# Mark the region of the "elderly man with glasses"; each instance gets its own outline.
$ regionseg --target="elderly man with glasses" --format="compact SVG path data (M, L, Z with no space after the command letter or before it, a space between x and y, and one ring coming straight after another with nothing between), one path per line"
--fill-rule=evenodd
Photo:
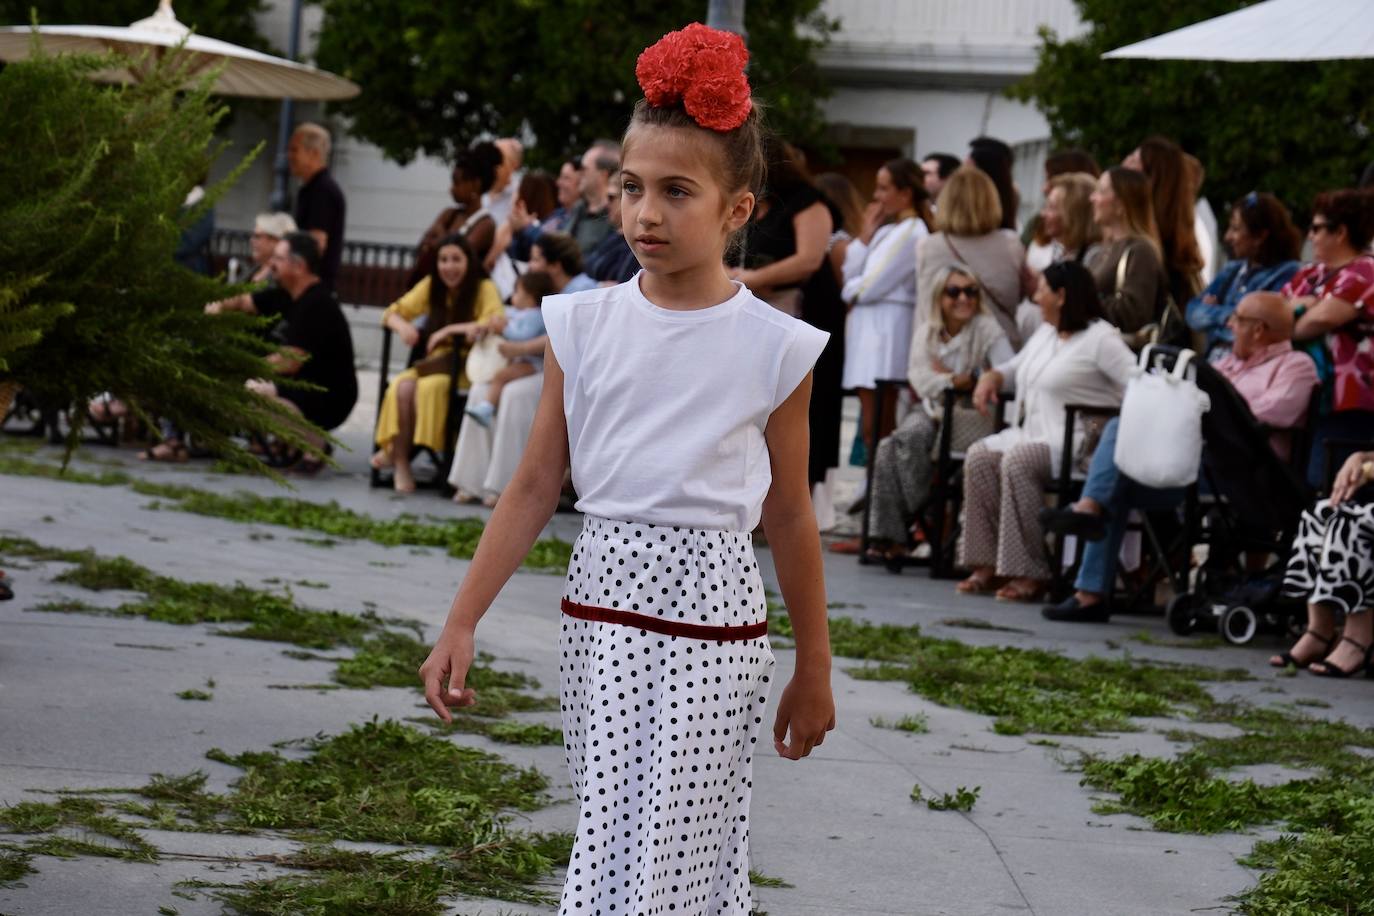
M1083 537L1087 542L1072 596L1042 612L1047 619L1073 622L1106 621L1109 615L1108 600L1116 575L1116 562L1130 511L1175 509L1184 499L1184 489L1160 490L1146 487L1121 474L1114 460L1118 420L1108 422L1094 454L1081 500L1064 510L1047 510L1042 520L1047 530ZM1316 369L1310 357L1292 347L1291 340L1294 321L1289 303L1276 292L1254 292L1243 297L1228 321L1235 336L1231 352L1215 365L1244 399L1259 422L1276 430L1270 444L1281 457L1288 457L1290 446L1288 432L1304 422L1313 389L1319 384Z

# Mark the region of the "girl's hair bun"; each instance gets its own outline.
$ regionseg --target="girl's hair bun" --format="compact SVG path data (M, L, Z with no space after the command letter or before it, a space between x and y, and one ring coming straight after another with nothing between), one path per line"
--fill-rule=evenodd
M648 103L656 108L680 105L699 126L718 132L728 132L744 124L752 109L750 88L744 69L750 56L742 38L735 33L714 29L697 22L668 34L640 54L636 67L636 76Z

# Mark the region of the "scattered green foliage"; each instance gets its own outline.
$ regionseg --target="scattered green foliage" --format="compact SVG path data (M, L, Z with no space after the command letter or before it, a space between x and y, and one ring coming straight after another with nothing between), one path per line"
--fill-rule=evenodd
M1252 868L1268 869L1255 886L1232 898L1237 904L1236 911L1247 916L1339 916L1368 913L1374 898L1374 839L1367 828L1363 833L1338 834L1324 828L1317 828L1300 835L1285 835L1276 840L1259 842L1242 863Z
M957 641L924 636L916 626L877 625L838 616L830 621L832 651L839 657L867 660L874 664L849 670L851 675L860 679L905 681L912 690L936 702L994 716L993 730L1002 734L1038 733L1091 735L1107 731L1134 731L1133 717L1169 715L1181 709L1211 702L1203 682L1247 679L1245 672L1129 659L1071 658L1048 650L998 646L972 647ZM782 636L792 635L786 616L774 614L769 624Z
M933 797L925 799L928 809L939 811L955 810L965 812L971 811L975 804L981 792L981 786L976 786L971 789L960 785L953 794L944 793L938 798ZM913 789L913 800L920 800L914 798L917 789Z
M213 694L207 691L192 688L175 693L179 699L197 701L209 701L213 699Z
M1024 634L1031 634L1029 630L996 624L981 618L956 617L952 618L945 618L940 621L942 625L955 628Z
M29 874L34 873L31 863L31 856L22 850L0 849L0 887L6 887L11 886Z
M1223 647L1225 643L1221 637L1213 635L1206 635L1180 640L1164 638L1142 629L1132 634L1127 638L1144 645L1181 649L1203 650Z
M903 716L895 720L890 720L880 717L873 717L868 721L875 727L893 729L916 734L925 734L930 731L928 719L924 714L912 714Z
M479 734L499 743L536 746L562 746L563 734L561 729L534 722L520 722L469 715L463 710L455 709L452 723L445 723L434 716L412 718L407 720L428 726L437 734L465 733Z
M757 887L782 888L792 888L795 886L782 879L766 875L756 870L751 869L749 873L750 884Z
M222 494L186 486L141 480L121 471L104 471L96 474L9 454L0 454L0 474L53 478L69 482L106 486L126 485L140 494L158 497L163 506L186 512L244 523L277 525L298 530L312 530L339 537L368 540L386 546L414 545L444 548L452 557L471 559L484 529L484 522L477 518L423 520L413 515L402 515L392 519L379 519L339 506L336 502L320 503L280 496L267 497L241 491L233 494ZM566 570L572 544L555 537L537 540L523 563L530 569L560 573Z
M109 814L102 802L91 798L69 797L53 802L26 802L0 808L0 831L16 834L42 834L40 838L26 842L22 851L26 853L65 857L88 855L136 861L152 861L157 858L157 850L139 835L132 826Z

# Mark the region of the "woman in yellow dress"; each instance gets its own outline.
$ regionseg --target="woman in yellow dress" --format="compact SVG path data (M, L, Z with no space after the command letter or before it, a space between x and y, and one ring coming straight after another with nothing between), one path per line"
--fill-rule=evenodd
M378 449L371 460L375 468L393 467L393 488L400 493L414 492L415 483L411 468L411 445L444 451L447 410L453 385L444 356L455 344L464 351L487 330L491 323L504 315L498 290L474 258L470 245L462 235L453 234L440 241L435 264L428 275L384 311L382 323L410 348L424 340L428 357L392 379L384 396L374 438ZM458 388L468 388L467 378L460 374ZM414 323L422 316L427 316L423 330Z

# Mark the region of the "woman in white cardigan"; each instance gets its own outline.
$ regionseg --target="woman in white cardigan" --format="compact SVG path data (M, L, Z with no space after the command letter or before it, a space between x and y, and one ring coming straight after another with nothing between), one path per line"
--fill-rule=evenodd
M911 345L907 379L921 401L891 434L880 440L875 457L871 487L870 558L888 560L904 557L909 547L910 526L929 494L933 470L932 454L940 424L952 421L942 416L945 390L971 391L980 373L1013 357L1013 351L1001 326L989 311L980 280L969 266L957 264L946 267L932 279L930 299L924 304ZM990 424L979 431L991 432Z
M928 234L931 215L920 166L908 159L893 159L878 170L873 200L866 211L863 232L846 249L842 297L849 308L845 331L845 358L841 387L858 391L865 445L872 450L879 436L891 428L898 388L890 388L883 404L876 402L876 381L905 379L916 299L916 243Z
M1091 272L1074 261L1055 262L1043 272L1035 296L1045 322L1014 357L981 376L974 393L974 406L985 413L1009 382L1016 390L1010 427L973 445L968 452L965 468L966 519L960 563L973 571L957 588L964 593L996 592L999 600L1038 601L1051 577L1038 515L1044 504L1044 489L1060 460L1065 431L1065 406L1072 403L1118 407L1135 360L1116 328L1105 321ZM1080 448L1083 432L1075 429L1072 447Z

